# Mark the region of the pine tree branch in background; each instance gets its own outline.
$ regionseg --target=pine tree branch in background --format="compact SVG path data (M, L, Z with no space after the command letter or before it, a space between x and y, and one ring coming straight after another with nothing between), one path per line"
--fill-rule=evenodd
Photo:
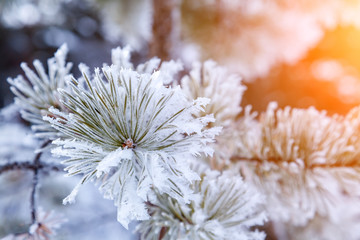
M149 48L149 57L153 57L156 56L163 60L169 60L171 56L172 41L171 37L172 34L174 21L173 16L173 11L176 4L176 0L170 0L166 1L160 0L153 0L153 19L152 30L153 36Z

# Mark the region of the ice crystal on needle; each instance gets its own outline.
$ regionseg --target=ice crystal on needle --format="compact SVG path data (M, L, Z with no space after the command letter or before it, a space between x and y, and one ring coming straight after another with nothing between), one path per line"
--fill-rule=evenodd
M126 227L129 222L134 219L143 220L149 217L144 202L155 198L154 188L160 193L166 193L180 202L185 203L189 202L193 196L189 186L192 181L198 179L198 175L189 169L187 161L192 159L201 153L212 154L212 149L207 145L220 130L219 128L203 129L208 123L214 121L213 116L205 116L196 118L192 116L203 110L209 99L204 98L188 101L179 87L173 88L164 87L159 71L152 74L141 74L130 69L122 69L116 66L102 68L106 82L98 69L92 82L84 75L87 85L85 89L74 79L69 83L72 91L61 90L61 95L69 99L64 105L73 113L68 114L60 112L54 108L50 109L56 118L44 117L58 130L62 132L72 139L54 141L61 146L53 151L56 154L70 158L64 162L70 165L66 168L70 175L83 174L82 180L65 202L72 202L80 185L90 180L100 179L102 183L100 189L106 198L113 199L118 209L118 221Z

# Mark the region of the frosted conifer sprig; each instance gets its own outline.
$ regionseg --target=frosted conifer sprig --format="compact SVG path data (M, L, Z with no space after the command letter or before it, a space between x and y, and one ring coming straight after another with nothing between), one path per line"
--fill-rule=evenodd
M265 234L256 230L251 232L250 227L263 224L266 218L261 206L263 202L263 198L258 194L250 186L245 183L239 175L235 175L229 171L221 172L208 170L201 174L201 180L195 181L192 186L197 196L190 204L184 205L178 202L166 194L158 195L156 201L150 207L151 219L141 222L137 228L141 235L141 239L150 240L158 239L167 240L175 240L180 239L187 240L209 240L213 239L226 240L240 239L247 240L259 240L265 238Z
M253 181L258 188L267 196L268 202L267 206L271 218L275 220L289 222L295 225L303 226L317 214L322 217L331 217L334 207L338 204L336 199L343 194L353 197L360 197L359 181L360 163L359 108L354 109L345 117L335 115L331 117L327 116L325 112L320 112L313 108L305 109L292 109L288 106L284 109L277 109L276 103L270 103L266 112L261 115L258 121L254 120L251 115L247 115L252 124L248 125L249 129L243 128L238 141L242 144L238 144L238 156L233 159L238 159L243 168L243 172L248 180Z
M184 69L181 61L176 61L172 60L168 61L161 61L158 57L154 57L149 60L145 62L140 64L135 68L131 60L131 47L127 46L122 48L120 47L113 49L111 53L112 65L116 66L119 70L123 68L137 70L135 71L141 74L145 73L151 74L155 71L159 71L159 76L164 84L170 84L174 82L176 73L177 74ZM190 99L195 99L200 96L197 96Z
M236 120L242 109L240 106L243 94L246 88L242 83L242 78L235 74L231 74L226 68L219 66L215 61L209 60L203 63L195 62L189 74L184 76L181 80L181 84L185 92L189 99L193 99L199 97L205 97L211 99L204 112L201 113L202 115L213 114L216 119L216 123L210 123L209 127L214 125L223 127L222 133L216 137L216 142L213 146L215 150L215 157L205 159L215 168L223 168L224 166L229 164L229 160L236 149L236 141L233 140L237 138L234 128L236 127Z
M25 62L20 65L29 81L25 80L21 75L14 79L9 78L8 81L11 86L11 91L16 95L15 102L22 108L21 115L23 118L33 124L32 129L36 132L36 136L40 138L49 138L54 139L59 137L58 132L47 122L43 120L43 116L51 114L48 110L50 106L65 111L67 111L61 103L62 98L57 91L58 88L64 88L66 84L65 78L69 73L73 63L66 63L66 57L68 50L67 45L63 44L57 51L54 57L48 60L48 74L39 60L35 60L33 64L36 70L36 73L28 67Z
M216 119L216 124L224 127L227 126L236 119L237 115L241 112L240 104L246 87L241 84L241 78L234 74L230 74L225 68L218 66L216 62L209 60L202 63L197 62L193 64L193 67L189 74L184 76L181 81L181 84L190 99L194 99L198 97L206 97L211 99L211 103L207 105L205 112L207 114L213 114Z
M95 78L90 82L85 75L87 86L85 90L74 78L70 83L71 92L64 90L60 91L62 96L69 100L64 104L72 113L62 113L53 108L49 110L59 118L43 117L48 121L58 130L73 139L59 140L53 142L61 146L52 152L58 155L69 157L65 162L69 175L83 174L83 179L64 202L72 202L80 185L88 181L99 179L103 182L100 188L106 198L113 199L118 209L118 220L125 228L132 219L144 220L149 218L146 207L144 202L155 198L153 191L154 187L160 193L166 193L180 202L187 203L192 199L192 192L189 186L192 181L198 179L198 175L189 169L188 162L201 153L212 154L212 149L206 145L219 133L220 128L203 129L208 123L215 120L212 116L194 118L193 115L204 109L209 99L200 98L189 102L179 88L168 88L164 86L158 72L151 74L139 74L135 71L128 69L120 69L116 66L102 68L106 83L98 69L95 74Z

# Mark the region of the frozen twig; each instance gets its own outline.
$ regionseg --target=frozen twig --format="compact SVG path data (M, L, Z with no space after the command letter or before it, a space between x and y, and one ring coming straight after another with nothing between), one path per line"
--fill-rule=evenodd
M36 167L37 168L40 170L47 172L54 171L63 171L63 166L59 164L53 164L45 163L40 161L38 165L36 166L33 162L27 161L23 161L25 162L14 162L1 165L0 166L0 174L1 174L8 171L19 170L29 170L34 171Z
M38 183L38 176L40 164L40 159L43 152L41 151L35 155L34 161L33 159L34 169L33 168L34 173L32 185L32 190L30 199L31 211L31 215L32 223L33 225L36 221L36 201L35 199L36 191ZM41 149L45 147L52 142L50 140L46 140L40 147Z

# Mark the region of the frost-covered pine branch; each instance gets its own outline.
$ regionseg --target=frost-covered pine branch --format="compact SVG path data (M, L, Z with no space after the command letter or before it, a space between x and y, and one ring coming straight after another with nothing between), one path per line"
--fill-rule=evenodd
M142 221L137 228L143 239L264 239L266 234L253 229L265 221L264 206L273 225L284 224L291 239L359 239L359 233L345 229L358 229L357 222L360 218L360 176L360 108L355 108L345 116L329 116L314 109L279 109L272 103L259 117L247 106L243 112L240 105L245 88L240 77L233 75L213 61L194 63L189 73L179 61L163 61L156 57L136 66L131 61L130 47L113 49L111 62L92 73L84 63L79 66L82 76L78 78L71 78L71 63L66 62L67 48L64 44L48 62L48 70L36 59L33 71L24 62L21 66L27 76L8 80L24 119L30 122L37 137L43 140L54 140L53 154L63 158L68 173L78 184L63 202L73 202L81 186L90 181L96 182L104 197L113 200L117 208L117 219L125 228L133 219ZM88 31L97 33L96 24L102 22L108 39L116 40L121 39L131 44L133 48L145 50L139 56L147 54L145 45L154 38L157 53L166 58L172 54L193 62L209 53L226 65L249 79L266 74L276 63L294 63L323 36L324 30L340 24L359 26L358 13L360 6L358 1L327 0L326 4L318 0L296 2L253 0L249 1L207 0L188 1L114 0L88 0L101 6L102 19L81 13L81 23L71 24L80 34ZM22 234L9 235L6 239L47 239L52 237L58 222L52 220L51 214L45 214L36 207L35 202L40 170L55 171L61 168L50 156L46 162L40 161L41 154L46 154L46 149L37 152L34 161L20 161L8 150L14 142L24 155L36 148L35 142L25 144L26 127L0 123L1 135L16 135L15 139L0 140L0 174L18 169L34 171L33 182L29 185L32 221ZM22 8L10 3L14 26L30 25L48 17L59 22L64 21L58 4L69 1L57 0L49 7L46 0L24 0ZM194 167L198 164L206 164L204 172ZM6 23L10 16L3 13L0 20ZM337 232L330 229L341 224L342 229ZM29 17L29 9L39 16ZM44 30L44 36L52 35L52 31ZM36 4L44 6L35 12ZM12 14L22 9L23 14ZM0 3L1 13L5 3ZM239 28L230 22L240 24ZM180 75L185 75L179 82Z
M166 193L184 204L192 200L192 192L188 186L198 178L197 174L189 169L188 163L201 153L212 154L212 149L206 145L213 141L214 136L219 133L220 128L203 129L208 123L214 121L213 116L192 117L206 106L208 100L204 98L188 101L179 87L175 88L164 87L160 72L149 74L140 74L130 69L122 69L115 65L96 71L94 79L90 80L85 76L87 87L83 88L74 78L69 84L72 90L61 90L61 96L69 100L63 103L72 113L63 113L54 108L49 109L55 118L45 116L44 119L48 121L58 130L73 139L60 140L54 141L61 146L52 152L58 155L70 158L64 161L68 165L67 170L70 175L83 174L83 178L79 184L64 202L72 202L81 184L89 181L98 180L102 181L100 188L106 198L113 199L118 209L118 220L126 227L129 222L134 219L143 220L149 218L146 208L145 202L155 198L153 188L162 193Z
M20 75L14 79L9 78L8 81L11 85L11 90L16 96L15 100L16 104L20 106L21 110L21 116L26 120L33 124L32 129L36 132L36 136L40 138L48 138L53 139L59 137L58 133L49 123L44 121L41 117L51 114L48 110L51 107L59 109L63 111L68 111L61 103L62 99L57 90L59 88L66 88L66 83L65 78L70 72L72 64L65 61L68 50L67 45L65 44L59 48L54 57L48 60L48 74L38 59L33 62L36 72L35 72L28 67L26 63L22 63L21 67L25 73L27 80Z
M142 239L162 239L166 240L187 239L191 240L220 239L228 240L232 239L255 240L265 239L265 234L256 230L250 230L251 226L262 225L266 219L264 212L260 210L264 199L251 187L243 182L242 178L236 173L229 171L225 171L221 173L216 171L207 170L200 174L201 179L194 182L192 186L196 194L196 198L186 205L180 203L166 194L157 194L157 198L150 207L151 219L144 221L138 225L137 229L141 234Z
M331 117L327 116L325 112L320 112L313 108L305 109L292 109L288 107L284 109L277 109L276 103L270 103L266 112L261 114L259 120L255 120L249 112L240 122L245 126L241 130L237 155L232 159L241 163L243 172L248 180L253 182L267 197L267 208L270 214L270 218L276 221L291 223L296 226L303 226L316 215L327 218L333 217L333 210L339 203L339 197L346 195L356 199L360 194L358 184L360 180L359 174L360 166L359 160L360 152L359 121L359 108L355 108L344 117L335 115Z
M200 97L205 97L211 99L210 102L199 116L207 114L213 114L216 120L216 121L208 124L208 127L214 126L222 126L222 133L216 137L216 142L212 144L215 150L214 155L205 159L215 168L221 168L230 163L230 159L236 149L236 141L233 140L237 138L237 133L234 129L238 117L242 110L240 106L243 94L246 88L242 83L241 78L235 74L231 74L226 68L219 66L216 62L209 60L203 63L195 62L189 74L184 76L181 80L181 85L189 99Z
M69 176L81 174L81 180L64 202L73 202L81 185L93 180L97 183L104 197L113 200L118 212L117 219L125 228L133 220L145 221L138 227L144 239L210 238L226 239L242 237L246 239L264 239L264 234L248 230L255 224L263 224L264 218L257 190L266 196L266 209L272 221L286 222L290 226L304 226L317 217L334 219L332 208L344 193L352 198L360 196L358 182L360 146L359 127L359 108L355 108L346 116L329 116L312 108L306 109L277 109L276 104L271 103L266 112L261 114L259 120L248 106L241 117L240 103L245 89L240 78L229 73L212 61L194 64L193 69L177 84L176 76L183 68L179 62L171 61L167 62L154 58L135 67L130 60L131 54L129 47L112 50L112 66L105 65L91 74L86 64L79 65L84 75L77 79L70 77L70 67L65 67L64 50L63 46L57 53L63 70L50 69L48 79L44 69L35 64L39 77L31 70L24 68L32 85L23 80L10 80L21 107L25 109L22 115L34 124L33 128L49 138L62 137L52 142L59 147L52 150L55 155L65 157L64 163ZM200 162L210 165L214 171L194 171L190 166ZM40 163L26 167L37 170L45 167ZM239 163L241 171L228 173L225 168L237 169ZM40 89L48 98L37 99ZM19 167L11 164L2 166L10 169ZM241 173L247 183L243 183Z

